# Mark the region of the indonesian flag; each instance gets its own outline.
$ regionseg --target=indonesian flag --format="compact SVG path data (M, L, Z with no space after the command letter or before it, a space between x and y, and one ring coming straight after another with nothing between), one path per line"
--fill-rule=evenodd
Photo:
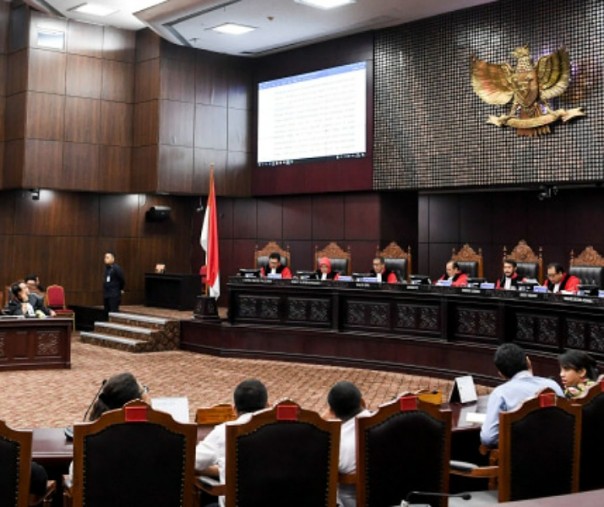
M220 294L219 253L217 219L215 192L214 185L214 174L213 167L210 168L210 186L208 199L200 238L200 244L206 254L206 290L209 290L209 296L218 299Z

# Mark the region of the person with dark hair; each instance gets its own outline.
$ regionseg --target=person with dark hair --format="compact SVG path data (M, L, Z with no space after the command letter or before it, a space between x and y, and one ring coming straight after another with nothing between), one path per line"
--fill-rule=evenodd
M503 276L496 281L495 289L515 290L518 288L518 282L524 281L520 277L517 272L517 262L512 259L504 259L503 264Z
M453 287L463 287L467 286L468 282L468 278L467 274L462 271L460 266L458 262L450 260L446 264L446 272L440 277L438 281L443 281L450 280Z
M24 281L28 288L31 295L33 295L42 301L44 301L45 295L45 289L40 283L38 276L34 274L29 274L24 277Z
M29 289L25 282L12 283L11 292L12 298L8 305L7 313L11 315L21 315L32 318L44 318L50 316L54 317L56 314L53 310L46 307L41 299L29 293Z
M115 256L113 252L107 251L104 256L105 272L104 270L103 288L104 308L106 313L115 312L119 312L119 308L121 301L121 296L124 290L125 284L125 278L122 269L115 261Z
M109 410L118 409L122 407L127 403L134 400L139 399L149 403L148 388L140 384L133 374L128 372L124 372L111 377L104 383L95 400L91 408L88 420L93 421L97 420L102 414Z
M212 477L218 477L223 484L225 479L226 422L216 426L202 441L197 444L195 466L197 473ZM268 391L261 381L254 379L250 379L242 382L234 389L233 399L236 413L238 417L234 423L244 423L250 420L254 413L267 408L268 404ZM220 497L220 504L224 506L224 498Z
M42 505L43 500L46 495L47 491L48 475L45 469L37 463L32 461L31 465L30 482L29 499L28 506L35 506Z
M281 275L282 279L292 279L292 273L289 267L281 264L281 256L279 252L272 252L269 256L268 263L268 267L261 266L261 277L265 277L269 275Z
M596 383L598 376L598 370L596 361L588 354L582 351L574 350L569 350L559 356L560 371L560 375L564 388L564 393L567 398L574 398L581 397L586 394L587 390Z
M550 263L547 267L547 279L545 280L543 285L551 292L556 293L561 292L576 293L581 282L579 278L573 275L569 275L560 263Z
M331 260L327 257L320 257L317 262L318 262L318 268L315 274L315 278L319 280L337 280L339 277L339 273L332 270Z
M339 461L339 473L343 474L356 473L356 417L371 414L365 407L365 403L357 386L351 382L345 381L339 381L329 391L327 399L329 407L328 417L342 420L341 431ZM356 496L355 485L339 485L338 490L338 505L345 507L356 507Z
M385 261L384 257L375 257L372 262L372 266L371 274L376 277L378 282L382 283L397 283L398 279L396 273L387 269L386 268Z
M555 391L558 396L564 396L560 386L553 380L533 375L530 360L522 348L513 343L505 343L498 347L494 356L494 363L500 375L507 381L494 389L490 395L488 401L485 420L480 433L481 442L487 446L493 447L498 444L499 430L499 412L511 410L528 399L535 396L543 389L550 388Z

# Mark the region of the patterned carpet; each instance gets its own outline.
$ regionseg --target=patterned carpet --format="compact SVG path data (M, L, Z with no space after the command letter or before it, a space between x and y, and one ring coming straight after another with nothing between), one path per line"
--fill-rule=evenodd
M130 371L144 384L149 386L151 397L188 396L191 420L197 407L232 401L232 391L236 384L247 378L258 378L267 385L270 403L287 396L305 407L321 412L326 409L326 395L331 386L339 380L350 380L359 386L369 407L373 408L403 392L421 388L441 390L447 396L452 382L439 379L371 370L311 365L276 361L222 358L182 351L134 354L81 343L77 332L72 338L72 369L66 370L0 371L0 417L14 428L57 427L69 425L81 420L103 380L116 373ZM152 315L190 318L190 312L154 311ZM479 394L487 393L489 388L477 387Z

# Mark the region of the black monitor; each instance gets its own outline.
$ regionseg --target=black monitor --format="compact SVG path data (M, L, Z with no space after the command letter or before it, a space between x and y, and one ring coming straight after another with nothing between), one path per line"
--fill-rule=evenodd
M533 287L537 286L540 284L536 281L521 281L517 283L518 290L521 291L533 292Z
M305 280L314 279L317 277L315 271L308 271L300 270L295 273L296 277L302 280Z
M367 272L366 273L356 272L354 273L352 273L352 278L355 280L365 278L375 278L376 276L375 274Z
M411 274L410 277L410 284L413 285L430 285L430 277L427 275L415 274Z
M240 268L238 271L239 276L246 278L259 278L260 276L260 269L254 268L256 269L248 269Z
M479 287L481 283L488 281L484 278L480 277L468 277L468 287Z
M580 295L593 296L597 296L598 294L599 288L597 285L591 284L580 284L578 287L578 292Z

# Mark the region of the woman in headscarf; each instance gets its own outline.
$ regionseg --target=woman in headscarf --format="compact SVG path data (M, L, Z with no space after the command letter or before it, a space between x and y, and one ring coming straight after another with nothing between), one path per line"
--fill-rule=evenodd
M339 276L338 272L332 271L330 258L324 257L320 257L318 260L318 268L315 274L315 278L322 280L337 280Z

